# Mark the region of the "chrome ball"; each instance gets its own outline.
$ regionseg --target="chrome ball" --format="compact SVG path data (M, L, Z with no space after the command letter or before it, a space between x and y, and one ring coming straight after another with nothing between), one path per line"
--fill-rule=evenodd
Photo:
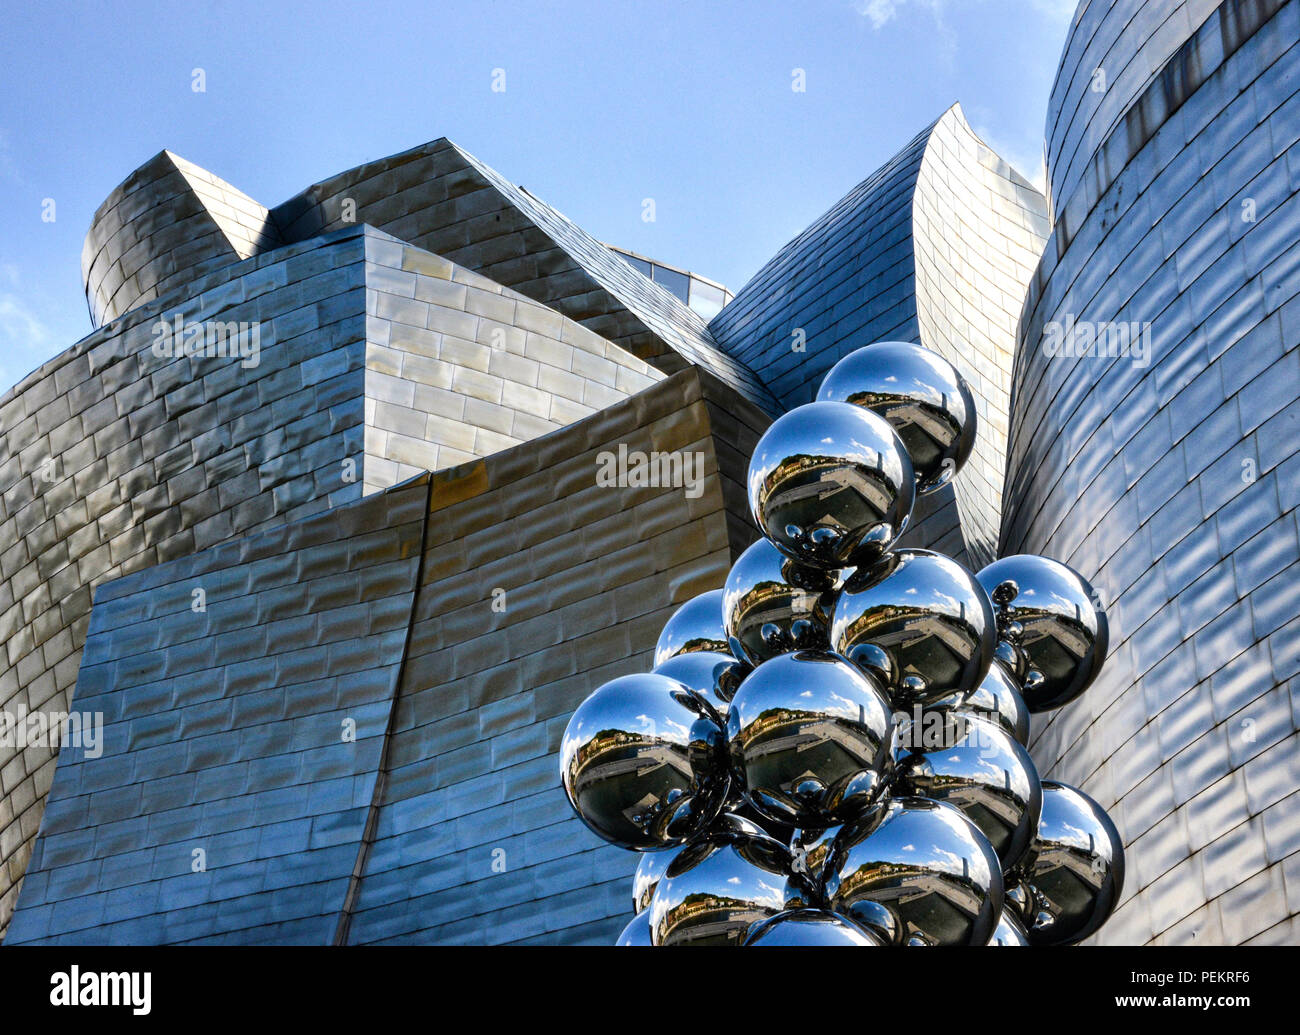
M1030 712L1035 713L1060 707L1081 695L1100 672L1108 650L1109 628L1104 611L1098 606L1095 590L1082 576L1057 561L1034 555L1014 555L997 560L979 572L977 578L991 598L995 593L1004 601L998 605L999 635L1006 645L999 650L1013 649L1023 660L1022 695Z
M992 934L1002 907L1003 880L997 856L979 830L954 806L921 798L894 798L881 818L870 823L845 826L834 845L826 891L832 909L879 934L887 943L909 945L985 945Z
M911 459L919 493L928 493L948 483L967 460L975 444L977 425L975 401L967 383L952 364L938 354L911 342L883 341L860 348L841 359L825 376L816 399L846 402L868 409L886 419L899 435Z
M846 919L824 910L814 909L797 909L782 913L758 923L749 933L744 943L746 946L797 947L877 946L882 944L877 936Z
M949 695L932 703L929 707L936 710L977 716L995 722L1009 733L1023 746L1028 746L1030 730L1029 712L1015 682L996 658L983 680L972 690L964 694Z
M1005 946L1026 947L1030 945L1026 931L1013 912L1004 906L1003 910L988 944L992 946Z
M713 711L679 682L654 673L618 677L600 687L581 704L569 721L561 743L560 764L563 787L573 808L588 827L603 839L624 848L643 851L674 847L703 830L719 813L729 786L724 749L724 734Z
M1043 781L1043 803L1037 834L1019 869L1028 891L1028 937L1032 945L1064 945L1078 943L1096 932L1112 914L1122 895L1125 864L1124 850L1118 831L1105 811L1082 791L1054 781Z
M869 562L887 550L906 527L915 497L914 473L903 443L885 420L872 412L841 402L815 402L792 409L770 425L755 448L748 472L748 494L751 511L759 528L786 555L811 567L833 570Z
M878 679L885 687L895 708L908 708L915 704L927 705L951 694L964 694L979 685L989 671L996 639L994 614L988 597L973 575L952 559L927 550L898 550L857 571L846 581L834 607L831 635L832 648Z
M657 888L648 911L652 940L655 945L742 945L753 924L785 911L787 907L790 855L788 847L738 817L727 815L707 834L675 852Z
M669 619L660 634L655 650L653 667L657 668L672 657L695 651L728 653L729 648L722 618L722 605L723 591L719 589L700 594L683 603Z
M639 913L647 909L659 882L672 857L671 851L641 852L633 880L633 892L634 912Z
M745 667L740 664L729 654L721 654L710 651L692 651L674 656L655 668L655 673L676 680L698 695L717 712L720 718L725 719L730 701L744 678Z
M1022 861L1037 832L1042 806L1042 789L1039 774L1027 751L1010 734L993 722L972 716L952 714L956 729L940 723L940 743L926 743L926 723L909 723L905 729L922 735L911 737L910 752L897 765L894 787L896 793L927 798L955 806L983 833L997 855L1004 874Z
M826 650L829 646L829 625L837 579L834 573L808 568L785 556L768 540L760 539L745 550L728 575L724 589L723 608L724 625L732 654L755 666L780 654L799 649Z
M652 945L648 912L643 911L636 914L626 925L618 937L615 946L648 947Z
M731 703L727 721L727 737L734 777L750 802L764 815L796 827L824 827L844 822L860 814L882 793L892 766L893 719L887 701L874 681L834 654L802 651L767 660L748 676Z

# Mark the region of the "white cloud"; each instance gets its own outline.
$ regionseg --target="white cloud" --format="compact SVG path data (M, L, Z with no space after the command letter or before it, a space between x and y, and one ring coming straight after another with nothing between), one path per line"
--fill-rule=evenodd
M0 294L0 379L0 395L42 362L49 359L54 350L54 335L46 324L30 310L21 296L6 292Z
M928 11L933 19L938 41L938 52L945 62L951 62L958 48L956 37L944 14L950 0L855 0L856 9L869 21L873 30L879 31L887 24L897 18L901 10L908 8Z
M938 15L945 0L857 0L856 5L859 12L871 22L873 29L879 29L896 18L900 7L917 6L929 9Z

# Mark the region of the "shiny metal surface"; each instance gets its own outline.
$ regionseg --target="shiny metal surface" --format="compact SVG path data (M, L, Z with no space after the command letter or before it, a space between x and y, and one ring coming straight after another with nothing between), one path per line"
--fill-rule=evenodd
M698 695L717 712L720 719L725 719L731 699L743 680L747 667L740 664L731 655L707 651L692 651L674 656L655 668L653 672L676 680Z
M898 433L912 461L919 494L930 492L947 484L964 465L976 442L977 419L974 398L965 380L951 363L936 353L910 342L882 341L860 348L839 360L827 374L817 394L817 400L847 402L870 410L885 418Z
M902 441L885 420L874 413L844 402L816 402L795 408L777 419L765 432L754 450L748 473L748 496L752 514L761 531L790 557L814 567L832 570L865 563L879 557L905 529L915 498L914 472Z
M656 945L742 945L752 925L786 910L790 877L790 849L741 818L725 814L708 835L676 851L661 880L648 910L652 941Z
M673 855L672 851L655 851L640 853L636 870L633 877L633 913L640 913L648 908L656 888Z
M1081 791L1054 781L1043 781L1043 804L1037 834L1020 869L1029 892L1028 938L1033 945L1068 945L1083 940L1096 931L1113 912L1122 894L1125 871L1124 849L1118 832L1103 808Z
M723 618L732 654L756 666L779 654L799 649L829 649L830 613L834 605L834 591L838 581L836 573L804 566L784 555L767 539L760 539L746 549L729 572L724 589Z
M661 632L655 648L654 665L656 669L672 657L693 651L730 652L722 616L723 591L719 589L700 594L683 603L671 616Z
M1296 519L1300 498L1300 355L1293 325L1297 192L1295 145L1300 128L1300 4L1275 0L1221 4L1216 0L1119 0L1082 7L1053 93L1048 163L1059 223L1020 316L1001 552L1048 554L1087 576L1108 610L1110 653L1096 681L1076 703L1034 719L1034 753L1053 778L1080 787L1110 812L1126 841L1130 864L1122 903L1089 944L1197 945L1296 942L1300 901L1293 886L1295 839L1300 808L1295 771L1300 598ZM1151 328L1150 339L1086 356L1044 347L1061 328ZM1099 64L1105 67L1106 92L1093 90Z
M564 790L576 812L595 834L620 847L644 851L678 845L697 833L718 815L729 787L723 752L723 732L710 710L681 683L654 673L623 676L602 685L577 708L566 727L560 750L560 768Z
M990 601L972 574L948 557L926 550L896 550L848 577L834 607L831 636L834 649L879 679L897 709L973 690L987 675L995 646L995 623Z
M826 868L839 833L843 829L842 824L823 828L801 828L794 830L789 841L793 857L793 867L797 873L806 874L815 890L823 890L827 876ZM868 812L857 819L857 823L869 823L872 816L879 820L889 800L883 795Z
M1004 905L1003 910L999 917L998 922L987 945L996 946L1029 947L1030 943L1024 928L1013 912Z
M731 703L727 724L727 736L733 771L747 798L759 811L779 821L802 827L825 827L856 817L881 794L892 764L893 719L886 698L872 679L830 653L802 651L776 657L751 672Z
M877 824L844 827L833 850L826 890L832 908L881 935L894 945L985 945L991 936L1002 908L1003 880L996 855L980 831L951 805L920 798L893 798Z
M990 719L1014 736L1018 743L1028 747L1030 731L1030 715L1015 682L996 658L978 686L964 694L950 695L931 703L928 708L978 716Z
M1096 591L1082 576L1065 565L1046 557L1023 554L1001 558L980 571L976 578L996 604L999 639L1019 650L1026 671L1021 683L1023 699L1031 712L1040 712L1063 706L1084 692L1101 669L1108 650L1109 634L1106 615L1096 602Z
M619 947L650 947L652 944L648 910L642 910L632 917L618 937L615 944Z
M1004 874L1004 902L1003 909L1004 915L1012 914L1023 930L1032 921L1032 902L1029 888L1019 878L1018 874Z
M1019 865L1037 834L1042 806L1042 788L1037 769L1025 748L1010 733L991 721L974 716L951 713L957 728L938 727L943 743L931 743L925 723L907 723L905 729L911 733L908 754L898 762L892 792L943 801L958 808L984 834L997 855L1004 873Z
M784 912L756 924L749 933L744 943L746 946L795 947L877 946L883 943L875 934L831 912L815 909L797 909Z

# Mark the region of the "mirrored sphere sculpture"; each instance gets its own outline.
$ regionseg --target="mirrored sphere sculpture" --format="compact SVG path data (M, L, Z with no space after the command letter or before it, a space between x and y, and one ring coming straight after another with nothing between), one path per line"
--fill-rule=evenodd
M855 817L881 794L892 764L893 719L887 701L875 682L839 657L825 652L801 651L767 660L748 676L731 703L726 727L733 771L747 798L762 814L801 827L826 827Z
M971 573L951 559L928 550L897 550L858 570L846 580L834 607L831 636L833 649L881 680L896 708L929 703L952 694L963 694L978 686L988 673L996 640L994 615L987 595Z
M1095 932L1108 919L1118 903L1123 889L1125 863L1122 842L1115 826L1103 809L1082 791L1054 781L1043 781L1043 804L1037 834L1019 870L1028 891L1028 937L1032 945L1065 945L1079 942Z
M728 574L724 590L723 615L731 653L756 666L773 657L798 649L828 649L830 614L833 607L836 573L804 566L781 553L769 540L760 539L745 550Z
M648 911L652 940L655 945L742 945L752 925L787 909L790 849L741 818L727 814L713 831L675 852L657 888Z
M648 910L643 910L635 915L626 925L620 934L615 944L620 947L628 946L635 947L648 947L652 945Z
M991 946L1029 947L1030 943L1024 928L1012 911L1004 906L993 934L988 943Z
M723 591L719 589L700 594L681 605L668 620L659 636L654 655L654 664L656 668L672 657L694 651L707 651L728 653L729 649L722 617L722 605Z
M915 498L914 471L902 441L886 421L872 412L843 402L815 402L795 408L772 422L757 444L748 472L748 494L751 511L761 531L787 556L811 566L831 570L862 564L881 556L905 529Z
M997 605L999 638L1021 658L1023 698L1030 711L1036 713L1059 707L1080 696L1100 671L1108 650L1108 623L1104 612L1098 604L1095 590L1081 575L1057 561L1034 555L1014 555L997 560L977 573L977 579Z
M876 935L833 913L817 909L796 909L779 914L755 925L743 943L747 946L794 947L877 946L883 944Z
M745 669L729 654L721 654L710 651L693 651L675 656L654 668L655 673L674 679L698 695L717 712L720 718L725 718L731 699L743 680Z
M648 908L658 883L672 858L672 851L641 852L633 880L633 892L634 912L638 913Z
M881 341L856 350L838 361L825 377L816 398L820 401L842 401L866 408L885 418L899 435L911 459L920 493L930 492L948 483L966 462L975 444L977 423L974 399L969 387L953 365L938 354L911 342Z
M659 674L624 675L603 685L581 704L568 723L561 744L561 775L566 796L582 820L603 839L632 850L653 850L677 845L703 829L719 813L728 789L723 733L711 711L682 684Z
M723 589L700 594L677 609L659 635L652 674L615 678L575 711L561 745L562 782L571 803L588 827L612 844L643 852L632 887L635 916L619 936L619 945L906 946L1062 945L1085 939L1111 915L1122 889L1124 857L1115 827L1091 798L1063 785L1041 781L1027 750L1031 714L1072 700L1094 679L1107 653L1107 622L1088 583L1064 565L1034 556L1004 558L975 575L936 551L897 547L917 495L947 484L971 452L976 420L969 388L950 364L916 345L882 341L846 356L826 377L818 399L773 421L757 445L746 480L750 509L764 536L735 559Z
M911 722L904 727L914 742L905 746L910 752L898 762L894 785L895 793L927 798L956 806L984 834L997 855L1004 873L1021 862L1037 833L1042 804L1042 790L1038 772L1026 749L997 724L974 716L953 714L955 728L945 724L935 726L938 743L930 743L927 723Z
M978 686L964 694L948 695L932 703L929 708L985 718L995 722L1009 733L1023 746L1028 746L1030 730L1030 715L1015 682L996 658Z
M831 908L899 945L986 945L1002 909L1003 881L997 856L979 830L955 807L924 798L892 798L882 818L870 824L845 826L834 846L826 890Z

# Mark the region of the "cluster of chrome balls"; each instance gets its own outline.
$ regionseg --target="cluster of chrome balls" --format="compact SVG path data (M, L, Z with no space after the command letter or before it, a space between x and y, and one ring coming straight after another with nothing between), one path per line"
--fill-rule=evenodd
M908 525L916 496L947 486L972 451L976 419L971 390L949 362L914 344L882 341L850 353L827 374L815 401L780 416L759 440L747 475L751 513L764 535L733 565L723 589L696 596L676 611L659 637L652 673L619 677L598 688L570 718L561 749L562 784L577 814L600 838L643 854L634 881L635 914L618 941L625 945L1060 945L1084 940L1109 917L1121 893L1124 864L1120 836L1104 810L1079 790L1040 778L1026 748L1030 713L1056 708L1078 697L1095 678L1107 651L1107 620L1086 580L1059 562L1028 554L999 559L976 574L937 552L893 547Z

